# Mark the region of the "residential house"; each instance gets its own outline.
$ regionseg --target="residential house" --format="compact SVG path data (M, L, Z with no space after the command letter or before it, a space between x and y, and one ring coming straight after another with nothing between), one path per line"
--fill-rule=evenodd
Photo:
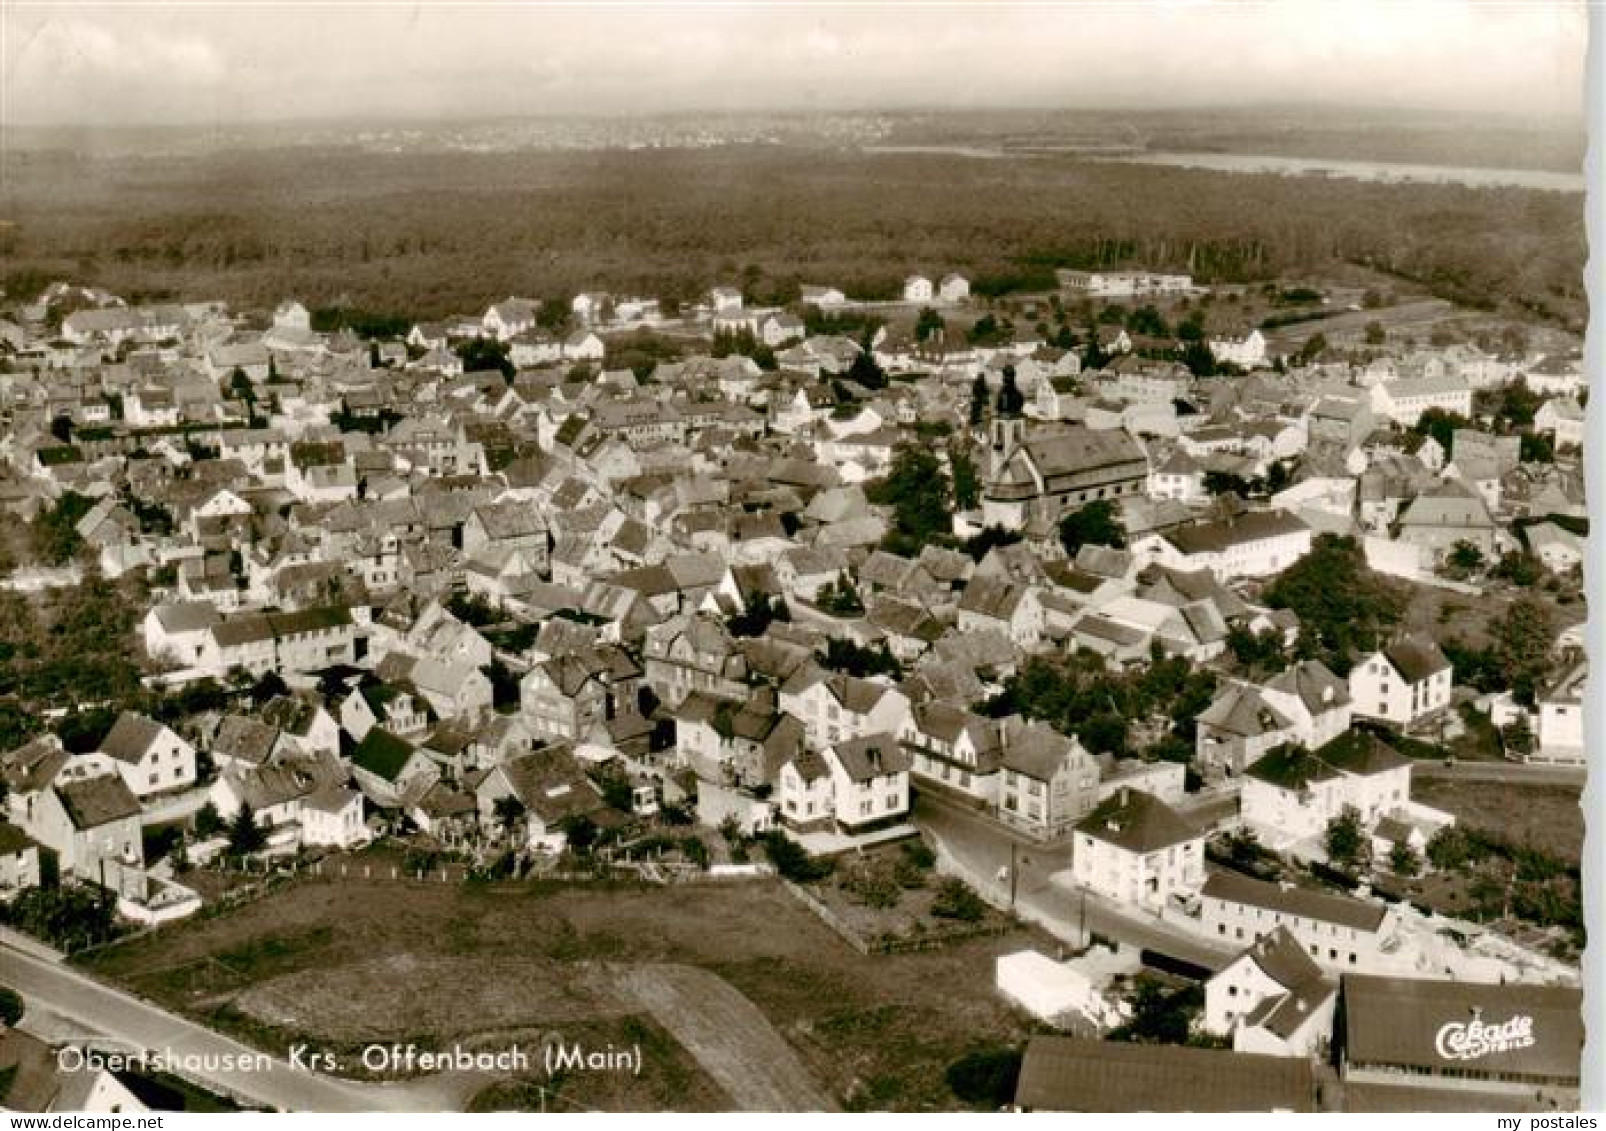
M911 275L905 279L902 289L902 298L905 303L928 303L932 301L934 292L932 281L928 278L920 275Z
M505 829L521 847L555 854L563 850L574 822L581 820L597 821L608 809L598 789L585 774L569 746L551 746L505 761L491 770L473 789L482 829Z
M1234 1052L1290 1057L1317 1057L1330 1039L1337 1002L1337 983L1327 978L1288 927L1280 926L1255 941L1205 983L1204 1029L1218 1036L1232 1036Z
M901 734L911 703L902 692L889 684L828 671L811 663L795 671L780 687L780 708L803 722L811 740L821 746L873 734Z
M1001 631L1019 647L1025 649L1035 648L1041 642L1044 626L1044 611L1040 595L1036 588L997 578L977 575L966 584L958 605L958 626L961 632Z
M821 754L806 750L782 766L778 784L779 814L784 823L803 832L827 829L847 835L861 834L906 819L909 809L909 756L892 733L877 733L830 743Z
M1196 717L1196 755L1201 772L1209 776L1235 777L1273 748L1295 739L1295 721L1267 699L1263 689L1252 684L1234 681L1224 684L1206 709Z
M899 736L911 757L911 772L920 784L932 783L957 791L985 804L990 811L998 805L1003 733L1002 724L947 702L933 701L913 704Z
M124 711L99 744L97 752L114 762L118 773L136 797L143 798L192 786L197 780L196 750L194 746L164 725L142 715Z
M420 794L441 777L440 771L435 762L410 742L377 726L371 728L353 750L350 761L353 779L365 796L380 809L399 809L410 795Z
M997 813L1005 823L1036 838L1046 840L1062 836L1099 801L1099 765L1075 737L1067 737L1045 724L1012 718L1000 723L1002 751Z
M1410 726L1449 707L1453 678L1452 665L1436 644L1429 640L1406 638L1358 660L1348 678L1353 713L1363 717L1380 719L1402 727Z
M26 807L19 824L25 833L57 854L61 875L109 886L117 885L125 869L142 868L143 856L140 803L119 773L98 773L83 777L62 776L52 785L23 799Z
M1361 731L1349 731L1314 751L1293 745L1278 746L1245 769L1239 807L1244 824L1259 833L1268 843L1279 848L1299 841L1319 842L1331 822L1347 810L1354 810L1364 829L1371 829L1385 816L1410 809L1411 762L1370 733Z
M1537 695L1538 719L1535 748L1525 760L1538 763L1583 766L1586 762L1586 751L1583 733L1583 700L1588 678L1587 660L1579 659L1567 666L1560 676Z
M520 681L521 711L536 739L577 742L588 739L593 732L615 718L636 711L644 673L628 653L615 645L602 645L552 657L533 666Z
M1076 823L1072 867L1074 881L1124 906L1159 914L1175 900L1185 900L1196 894L1204 882L1203 832L1165 803L1143 791L1127 788L1111 796Z
M1585 412L1574 397L1565 396L1547 400L1536 412L1533 423L1534 430L1540 434L1551 434L1557 447L1582 448L1585 420Z

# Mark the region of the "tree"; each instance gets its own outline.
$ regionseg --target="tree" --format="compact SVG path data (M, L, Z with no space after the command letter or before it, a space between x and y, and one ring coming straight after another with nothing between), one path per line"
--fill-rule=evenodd
M930 307L923 307L918 314L914 329L914 334L917 341L924 342L935 336L940 335L945 329L945 323L940 314Z
M465 372L471 373L479 371L494 369L499 371L505 379L511 380L517 370L510 359L508 344L494 339L476 337L461 343L456 347L456 352L463 362Z
M76 528L78 523L94 506L94 501L73 491L65 491L48 509L34 517L30 531L30 547L35 557L45 565L62 566L72 561L84 547L85 543Z
M1147 304L1132 311L1126 319L1126 329L1132 334L1139 334L1157 338L1170 337L1171 329L1162 315L1153 305Z
M833 866L829 859L817 859L810 856L804 848L779 829L772 829L763 835L760 842L767 858L782 878L797 883L810 883L823 879L831 874Z
M820 657L821 665L829 670L842 672L862 678L880 674L901 678L903 674L903 667L892 654L885 640L873 648L844 638L832 637L827 640L826 650Z
M1353 806L1345 806L1342 811L1328 822L1324 835L1324 844L1329 864L1351 872L1365 861L1367 843L1359 812Z
M512 832L524 815L524 803L511 794L496 798L495 805L491 805L491 813L496 819L496 826L504 832Z
M980 504L981 484L980 477L975 461L969 453L957 444L949 448L949 461L952 472L952 487L955 507L962 511L972 510Z
M204 839L213 837L223 830L225 826L214 803L207 801L194 815L194 829L197 836Z
M74 427L72 418L65 414L58 414L51 419L49 429L52 436L64 445L71 444L73 435Z
M228 825L228 849L231 855L238 857L247 857L261 850L266 845L266 833L258 823L250 806L242 803Z
M1555 462L1555 443L1552 436L1543 433L1525 432L1521 434L1519 445L1519 458L1520 462L1550 464Z
M1405 602L1393 585L1367 567L1363 550L1353 537L1323 534L1314 539L1312 550L1272 580L1263 593L1263 601L1272 608L1293 610L1301 622L1300 646L1306 655L1321 660L1338 675L1347 674L1356 656L1374 651L1403 614Z
M1366 345L1383 345L1387 339L1387 331L1381 322L1374 321L1367 324L1364 331Z
M1227 645L1237 663L1251 672L1275 673L1284 670L1288 664L1287 652L1282 634L1270 627L1255 634L1241 623L1235 623L1228 628Z
M816 598L816 604L824 611L836 617L850 617L862 615L865 611L862 599L851 578L844 571L834 580L821 587Z
M1467 540L1458 540L1452 547L1446 558L1447 563L1454 571L1463 576L1472 574L1484 564L1484 555L1477 545Z
M1251 482L1234 473L1217 470L1208 470L1202 478L1202 485L1207 493L1213 497L1229 494L1235 495L1242 499L1251 495Z
M1516 550L1511 550L1502 555L1492 572L1495 576L1507 581L1516 586L1529 587L1538 584L1543 574L1542 566L1535 556Z
M966 541L963 546L964 552L975 562L981 562L994 547L1016 544L1024 540L1024 535L1018 531L1008 530L997 523L985 527L977 534Z
M742 611L731 616L726 622L727 629L734 637L755 637L764 635L770 625L776 620L789 621L790 614L783 598L777 597L756 590L747 596Z
M1534 707L1537 690L1549 676L1553 663L1550 648L1556 636L1550 607L1532 595L1525 595L1510 603L1503 617L1492 628L1492 650L1517 701L1525 706Z
M866 349L856 354L848 370L844 375L847 380L872 390L878 390L886 387L888 383L887 376L870 351Z
M1318 332L1305 342L1295 356L1297 363L1301 365L1309 365L1319 360L1329 347L1324 335Z
M593 820L583 814L570 814L561 821L561 828L568 848L578 854L583 855L591 850L598 840L600 830Z
M969 422L972 428L979 428L984 424L991 393L984 375L978 373L972 382L969 418Z
M1192 1032L1192 1021L1203 1005L1203 988L1195 984L1174 991L1150 974L1138 974L1128 1004L1131 1009L1131 1020L1107 1033L1108 1040L1139 1043L1183 1045L1187 1043Z
M1396 875L1408 878L1420 874L1422 862L1417 852L1406 841L1398 841L1393 846L1390 853L1390 868Z
M1472 422L1465 417L1435 406L1424 410L1411 430L1419 436L1429 436L1435 440L1447 455L1452 451L1454 433L1458 430L1472 428Z
M1499 730L1502 745L1508 757L1524 758L1534 751L1536 740L1526 713L1518 713L1512 721Z
M887 548L894 550L903 549L915 553L937 538L947 536L952 530L952 519L949 507L950 481L937 456L927 448L904 442L896 447L890 472L880 488L878 501L890 504L894 511L894 532L897 536Z
M1480 860L1486 853L1486 847L1465 829L1458 825L1447 825L1439 828L1428 841L1427 858L1439 870L1458 871Z
M1117 519L1115 505L1107 500L1097 500L1064 516L1060 521L1058 531L1061 542L1068 555L1074 558L1083 545L1106 546L1119 549L1125 547L1125 533Z

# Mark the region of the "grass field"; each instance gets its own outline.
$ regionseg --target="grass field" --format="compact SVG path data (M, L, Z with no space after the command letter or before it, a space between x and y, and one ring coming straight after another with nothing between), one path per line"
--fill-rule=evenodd
M777 1032L823 1094L845 1107L914 1110L960 1107L943 1082L945 1066L975 1045L1023 1040L1029 1026L992 991L993 957L1030 943L1025 931L923 954L866 958L857 954L776 884L658 888L536 885L514 888L308 880L223 915L190 921L94 955L90 967L142 994L275 1051L297 1037L341 1050L371 1040L498 1045L559 1033L568 1039L618 1043L639 1029L648 1061L639 1079L589 1073L561 1081L565 1103L607 1108L730 1108L732 1086L718 1084L707 1065L739 1071L720 1062L719 1025L748 1026L751 1043ZM529 1081L508 1081L480 1095L482 1106L534 1105ZM703 1030L664 1019L675 1000L694 1000L717 1024ZM629 983L641 970L690 970L667 987L682 998ZM767 1087L774 1083L726 1074L738 1086ZM697 970L724 980L694 990ZM742 995L769 1025L743 1015Z
M1453 813L1466 826L1488 831L1516 844L1548 852L1573 863L1580 861L1585 827L1578 789L1560 785L1450 780L1423 780L1412 783L1413 799Z

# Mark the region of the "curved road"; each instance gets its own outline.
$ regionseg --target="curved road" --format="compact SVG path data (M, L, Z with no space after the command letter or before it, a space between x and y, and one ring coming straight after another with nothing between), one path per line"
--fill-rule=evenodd
M1217 970L1236 954L1238 948L1223 947L1212 938L1116 903L1079 887L1070 879L1071 847L1069 840L1049 845L1035 844L966 806L928 791L916 793L913 816L916 824L934 838L945 861L995 907L1011 904L1007 871L1013 859L1015 870L1014 910L1072 946L1085 946L1089 932L1160 952Z
M231 1058L253 1062L264 1057L260 1051L92 979L76 971L0 940L0 952L4 957L5 980L27 1000L86 1028L85 1040L103 1039L175 1058ZM248 1103L289 1111L457 1111L482 1081L465 1073L380 1084L339 1079L292 1066L285 1059L275 1058L260 1068L186 1071L183 1075Z

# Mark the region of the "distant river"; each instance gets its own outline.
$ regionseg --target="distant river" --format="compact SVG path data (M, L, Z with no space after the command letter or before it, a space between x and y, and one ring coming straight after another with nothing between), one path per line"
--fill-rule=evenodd
M1582 193L1586 186L1584 174L1543 170L1444 166L1280 156L1159 152L1099 158L1120 162L1206 169L1226 172L1293 175L1322 175L1378 182L1424 182L1485 187L1513 186L1545 190Z

